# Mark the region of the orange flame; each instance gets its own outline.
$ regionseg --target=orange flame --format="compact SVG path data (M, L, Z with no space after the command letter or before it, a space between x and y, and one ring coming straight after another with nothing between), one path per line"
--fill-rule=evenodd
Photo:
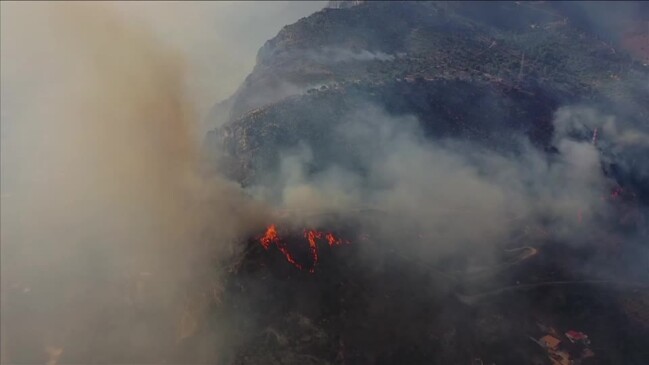
M279 241L279 237L277 233L276 226L273 224L268 227L268 228L265 234L261 237L260 241L262 245L265 249L270 249L268 248L272 245L270 244L276 243L276 245Z
M300 270L303 270L303 266L299 263L297 262L288 249L288 248L285 243L277 241L277 246L278 248L286 258L286 260Z
M308 229L304 231L304 237L307 239L313 260L313 264L309 270L309 272L313 273L319 260L318 247L318 240L325 239L331 247L345 243L349 243L350 242L337 237L332 233ZM287 247L286 243L281 240L278 234L277 229L275 224L271 224L267 229L264 235L260 239L260 243L265 249L269 249L273 243L285 257L287 261L302 271L304 268L302 264L298 263Z
M349 241L343 240L339 238L338 238L331 233L327 233L325 237L327 240L330 246L332 246L339 245L345 243L349 243Z
M316 265L319 259L318 252L317 243L316 239L318 239L322 237L321 233L313 230L305 230L304 234L307 239L309 243L309 246L311 250L313 261L313 265L311 269L310 268L310 272L314 272L315 268Z

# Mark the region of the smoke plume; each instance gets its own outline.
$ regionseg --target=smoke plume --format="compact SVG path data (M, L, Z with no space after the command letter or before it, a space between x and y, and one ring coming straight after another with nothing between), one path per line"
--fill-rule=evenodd
M616 232L613 206L606 198L616 183L603 167L612 153L631 158L649 146L648 129L587 106L568 106L556 111L552 152L543 151L522 136L505 151L453 138L428 139L414 116L391 114L380 106L360 103L332 126L332 141L323 141L340 155L314 153L323 147L303 141L291 146L276 146L281 153L278 171L258 171L258 184L245 189L217 174L204 173L199 145L201 111L197 112L195 101L213 100L206 84L188 93L186 80L197 78L196 63L141 24L142 17L123 16L128 6L76 3L2 4L2 303L2 363L206 363L220 359L243 339L230 336L228 318L207 317L208 302L218 302L224 290L220 279L231 259L238 259L243 242L260 233L280 211L338 213L362 219L361 209L373 209L384 213L377 221L362 227L408 255L431 263L454 254L487 259L504 248L554 241L578 246L594 244ZM392 60L399 55L330 48L308 56L330 62ZM301 94L304 88L280 83L248 99L263 105L274 97ZM217 332L205 331L205 322L216 322Z
M381 236L403 248L407 246L417 256L432 259L450 254L488 255L509 245L519 246L536 241L534 237L521 237L521 231L536 228L547 232L551 237L536 237L537 242L553 238L574 245L586 245L607 230L611 212L608 203L603 198L615 183L603 173L600 153L591 142L590 134L584 137L576 135L567 126L581 120L592 122L603 117L597 113L582 118L581 108L564 108L557 112L554 144L558 152L550 154L535 147L524 137L514 143L516 150L504 152L457 139L427 140L415 117L391 115L376 105L361 105L344 118L333 138L346 153L344 160L315 160L312 150L319 147L303 142L299 148L286 150L281 158L279 178L268 179L252 190L259 197L290 210L342 212L355 210L362 206L390 213L380 224ZM317 166L333 166L323 170Z
M206 178L200 175L200 156L196 142L196 113L184 90L188 64L183 57L136 23L128 21L107 4L63 3L2 4L2 363L94 363L150 363L168 361L210 361L210 353L204 358L177 358L176 345L195 330L200 313L200 299L215 283L197 276L236 250L231 244L247 236L263 219L266 210L252 202L237 186L218 177Z

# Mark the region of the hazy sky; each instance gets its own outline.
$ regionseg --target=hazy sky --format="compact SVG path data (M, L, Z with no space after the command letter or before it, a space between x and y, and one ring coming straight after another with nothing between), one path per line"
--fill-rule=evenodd
M150 31L159 41L181 57L186 64L184 75L185 92L200 120L204 118L211 106L232 94L254 66L257 52L264 42L274 37L283 26L290 24L324 7L326 1L260 1L168 2L135 1L131 2L102 2L104 6L117 8L125 21L130 21ZM17 139L12 115L20 114L32 101L31 96L57 82L62 77L60 72L50 72L56 66L47 60L50 54L61 54L56 48L56 37L51 41L44 40L42 35L46 33L35 11L36 7L16 2L3 1L1 5L2 43L1 57L2 65L2 127L3 165L8 166L21 157L9 148ZM33 131L27 134L36 133L36 123L28 123L20 128L25 131L32 127ZM3 182L9 183L7 174L3 174ZM4 184L3 189L12 184Z
M114 4L126 15L135 19L139 22L150 25L154 33L173 47L178 49L187 57L191 71L188 81L195 96L195 101L201 115L215 102L229 97L253 68L257 51L265 42L275 36L282 27L323 8L327 1L249 1L179 2L119 2Z
M191 67L187 82L192 96L201 116L215 102L227 98L251 70L254 65L257 51L265 42L275 36L282 27L323 8L327 1L258 1L170 2L135 1L131 2L114 2L110 4L119 9L124 16L150 28L156 36L185 56ZM2 23L11 16L16 6L7 1L2 3ZM3 39L18 36L8 31L2 34Z

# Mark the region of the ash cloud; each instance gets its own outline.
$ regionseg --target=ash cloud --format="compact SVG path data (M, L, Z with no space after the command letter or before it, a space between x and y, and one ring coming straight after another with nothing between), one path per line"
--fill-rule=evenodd
M187 93L191 98L202 122L200 133L219 125L217 119L205 118L216 101L227 99L242 82L255 65L255 57L259 49L269 37L277 33L283 26L324 7L325 1L298 2L286 1L277 1L272 3L260 2L163 2L159 3L137 2L115 2L111 3L121 17L131 20L147 28L160 42L181 52L185 58L188 65L184 85Z
M228 347L229 341L215 339L189 354L180 352L184 339L199 330L207 292L218 296L218 275L212 266L238 252L236 243L258 229L267 218L268 208L249 199L237 185L217 176L206 178L200 174L200 155L196 142L197 115L184 87L189 65L179 53L161 42L145 28L121 16L108 4L66 3L2 3L2 363L106 363L213 362L215 352Z

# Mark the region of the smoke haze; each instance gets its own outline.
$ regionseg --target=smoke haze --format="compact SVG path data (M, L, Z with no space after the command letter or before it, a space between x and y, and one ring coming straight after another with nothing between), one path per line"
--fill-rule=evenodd
M516 246L527 228L539 228L556 241L585 246L614 230L608 222L613 211L605 197L616 182L601 168L606 157L599 146L615 145L619 153L633 155L649 146L649 131L589 106L566 106L555 112L553 153L542 151L523 138L512 142L513 149L500 152L456 139L427 140L416 116L394 115L374 104L360 104L335 125L332 132L346 160L323 161L314 153L319 147L303 141L282 151L278 170L262 174L258 184L245 189L218 174L205 176L198 142L202 139L203 119L212 102L230 95L254 63L254 51L281 25L322 6L314 3L272 5L216 3L201 5L126 3L2 3L2 363L111 363L214 362L242 340L227 337L228 318L214 319L223 332L201 333L208 301L218 301L223 288L218 281L229 260L239 254L245 241L259 234L279 210L346 213L368 207L389 213L373 228L387 241L426 261L465 252L486 260L506 246ZM332 48L310 56L341 63L350 60L392 60L399 55ZM287 83L278 94L293 95L304 91ZM239 13L250 11L247 22L229 24ZM250 30L262 17L265 21L259 36ZM538 243L549 238L527 235L525 243ZM191 347L183 347L184 341L196 335ZM600 141L592 142L593 130L598 129ZM267 101L266 93L251 101ZM251 44L236 44L246 38Z
M317 211L340 211L351 210L360 206L377 208L391 213L390 219L382 223L382 236L401 241L406 226L430 239L422 241L417 253L434 257L449 253L495 250L509 242L519 228L551 218L548 229L559 238L577 243L589 241L607 217L607 207L601 198L613 184L602 173L599 154L589 140L572 139L560 131L556 135L557 156L549 157L523 139L517 142L518 150L505 155L474 144L451 139L431 143L424 140L424 133L418 126L416 118L392 116L374 105L367 105L349 114L337 128L338 134L335 138L348 153L347 158L355 161L359 170L349 170L339 161L332 168L308 175L309 165L322 166L322 161L314 161L309 145L285 153L281 163L279 186L268 190L266 199L281 196L286 209L311 209ZM558 124L565 123L571 111L568 107L558 113ZM585 217L578 223L580 211Z
M159 3L145 2L117 2L111 3L122 16L144 26L162 43L182 53L188 66L183 82L187 93L191 98L202 122L214 103L227 98L234 92L254 66L257 52L264 42L277 33L284 25L289 24L324 7L325 1L294 2L290 1L256 2L219 1L213 2L185 2L172 1ZM213 128L214 124L202 128Z
M2 3L2 363L64 361L69 363L122 362L153 363L173 358L172 346L192 331L194 298L213 283L196 283L195 273L234 252L231 244L244 237L263 220L265 209L251 202L237 186L218 177L207 179L199 175L200 156L197 149L199 118L194 102L206 102L195 95L214 100L218 86L226 93L237 78L218 83L218 75L213 75L210 93L192 84L197 72L195 53L188 56L167 40L161 40L141 18L147 4L118 5L107 3ZM164 15L153 20L160 30L172 24ZM286 22L286 14L265 27L275 27ZM201 290L186 290L190 275L194 286ZM170 17L164 5L155 8ZM241 63L250 66L254 56ZM182 39L182 31L176 32L171 32ZM228 51L226 46L211 50Z

